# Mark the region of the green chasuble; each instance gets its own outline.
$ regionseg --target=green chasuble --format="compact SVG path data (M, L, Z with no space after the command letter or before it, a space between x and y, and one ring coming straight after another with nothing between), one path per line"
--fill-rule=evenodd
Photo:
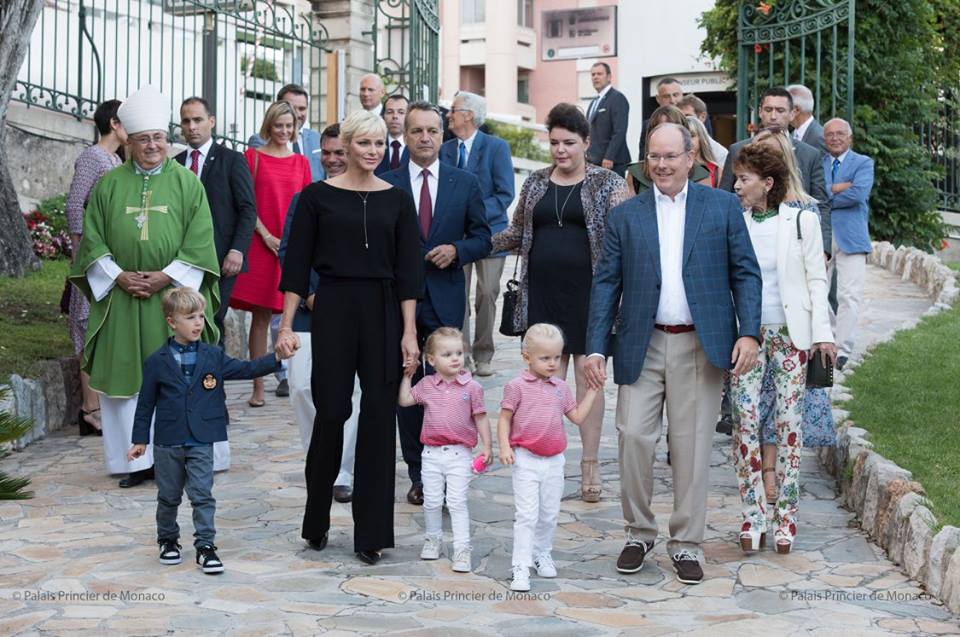
M90 374L92 388L111 397L126 398L140 392L143 361L161 346L170 334L161 307L162 289L145 300L132 297L116 283L101 301L94 301L85 272L101 257L109 254L123 271L161 271L176 259L206 272L199 292L206 298L206 324L202 337L203 342L216 343L219 337L213 318L219 306L219 266L215 249L212 219L203 185L194 174L174 160L166 159L160 172L150 176L137 174L131 160L106 173L94 187L85 211L82 238L69 278L90 299L90 312L83 356L83 369Z

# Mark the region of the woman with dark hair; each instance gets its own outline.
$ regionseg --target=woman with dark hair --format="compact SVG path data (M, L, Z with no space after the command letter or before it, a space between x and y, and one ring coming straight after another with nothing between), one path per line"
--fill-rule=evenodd
M523 185L511 225L493 237L493 252L518 250L522 262L519 297L513 322L518 333L535 323L549 323L560 327L565 336L564 357L560 377L565 378L571 354L579 401L589 388L583 369L586 358L586 326L592 276L599 256L609 210L630 197L623 179L613 172L587 163L584 155L589 143L589 125L584 115L574 105L562 103L552 108L547 117L552 165L531 174ZM580 428L582 441L581 496L585 502L599 502L602 489L598 468L598 456L603 404L602 395Z
M811 211L796 208L785 201L790 187L789 169L780 154L763 144L750 144L742 149L734 163L735 189L744 209L745 219L763 279L760 345L757 362L748 372L731 376L731 399L736 417L733 438L734 458L743 506L743 520L739 537L741 548L748 552L760 549L767 527L767 499L762 484L761 425L758 405L765 373L772 372L775 388L776 472L780 486L773 513L775 546L778 553L789 553L797 533L796 521L799 499L798 477L803 443L801 426L808 355L835 360L836 350L828 315L827 284L819 217Z
M87 148L75 160L75 171L66 202L65 209L72 246L72 256L76 253L82 237L84 209L94 186L104 174L122 163L121 148L127 142L127 134L116 114L121 102L114 99L101 103L94 112L94 120L100 140ZM68 324L76 355L82 359L89 312L89 304L85 296L76 290L71 289ZM101 435L99 396L90 387L88 373L81 371L80 376L82 395L82 407L78 420L80 436L94 433Z
M649 139L654 129L662 123L672 123L689 129L686 117L679 109L671 105L659 107L652 112L648 122L645 148L649 148ZM646 157L640 157L637 162L630 164L627 168L627 175L626 179L628 187L633 194L638 194L650 188L652 181L646 169ZM706 168L696 161L690 171L690 180L709 186L709 181L703 182L711 176Z

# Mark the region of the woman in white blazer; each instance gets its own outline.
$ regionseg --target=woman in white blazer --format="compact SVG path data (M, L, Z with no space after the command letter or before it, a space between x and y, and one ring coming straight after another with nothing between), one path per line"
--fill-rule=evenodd
M789 169L780 154L763 144L751 144L741 149L734 166L735 190L744 208L745 219L761 270L763 281L760 352L754 369L731 379L731 396L737 424L734 430L734 456L743 506L743 522L740 534L741 548L745 551L756 551L763 543L767 529L767 499L762 486L759 399L764 373L772 373L776 388L775 418L777 446L776 467L779 489L773 514L774 535L777 553L789 553L797 533L796 518L799 500L798 479L802 445L801 426L808 354L835 358L836 351L828 313L828 288L819 219L816 214L784 203L789 184Z

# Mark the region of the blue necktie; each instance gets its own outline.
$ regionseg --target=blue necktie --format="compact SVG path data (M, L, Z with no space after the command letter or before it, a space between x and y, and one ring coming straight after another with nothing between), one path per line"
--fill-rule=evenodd
M466 155L465 144L461 141L459 144L459 149L457 167L463 170L466 166Z
M833 183L836 183L839 171L840 164L841 164L840 160L835 158L832 165L832 176L831 178Z

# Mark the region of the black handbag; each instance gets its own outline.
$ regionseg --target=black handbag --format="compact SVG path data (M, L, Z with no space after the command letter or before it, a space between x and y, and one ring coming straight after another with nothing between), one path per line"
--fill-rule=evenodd
M503 294L503 303L500 327L499 332L505 336L519 336L523 333L515 329L514 318L516 306L519 301L519 282L516 278L519 259L519 253L518 253L513 274L506 284L507 290Z
M827 358L826 364L823 363L819 352L810 352L808 355L806 380L806 387L811 388L831 388L833 385L833 378L834 372L832 359ZM802 236L800 224L800 217L801 209L796 216L796 228L798 241L802 241Z
M59 303L60 313L65 315L69 315L70 301L73 286L68 277L61 295Z

